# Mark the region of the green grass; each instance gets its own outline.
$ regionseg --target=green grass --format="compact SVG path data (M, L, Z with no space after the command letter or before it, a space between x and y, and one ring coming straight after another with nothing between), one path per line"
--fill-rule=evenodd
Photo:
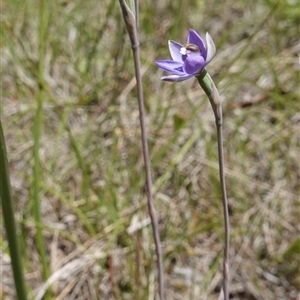
M166 275L167 299L217 299L221 286L223 226L214 120L210 105L195 79L175 84L160 82L161 71L154 65L155 60L169 57L167 39L184 42L189 26L203 34L208 31L216 43L217 55L208 67L223 98L226 172L232 229L231 255L232 299L296 299L300 289L299 264L299 75L298 56L299 16L296 3L284 1L229 1L225 3L206 1L174 1L166 0L157 5L151 0L140 3L140 28L142 69L156 205L159 217ZM153 299L157 276L151 227L147 222L148 215L144 190L144 177L133 63L130 46L117 1L77 1L46 2L49 18L45 40L43 106L42 112L43 128L40 143L40 166L39 170L42 230L51 274L64 271L51 286L55 299L111 299ZM16 1L2 2L1 60L2 119L8 152L16 213L23 254L26 281L34 296L43 284L32 205L33 197L31 191L37 180L33 173L35 144L33 130L39 92L39 50L38 46L39 8L36 1ZM3 282L0 294L5 299L13 299L12 274L7 259L7 245L5 241L0 245L3 256L1 275L11 279ZM126 231L136 217L142 228L133 233Z

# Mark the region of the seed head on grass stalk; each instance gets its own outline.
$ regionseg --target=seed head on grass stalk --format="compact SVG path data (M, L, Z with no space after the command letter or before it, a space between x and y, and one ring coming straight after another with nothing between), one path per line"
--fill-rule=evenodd
M172 59L162 60L158 60L156 63L161 69L174 74L161 77L162 80L172 82L178 82L187 80L195 76L208 97L214 113L217 128L218 144L219 169L222 194L222 199L224 219L225 235L225 241L223 267L223 285L224 299L229 300L229 250L230 232L228 206L228 202L226 192L224 165L223 142L222 123L223 125L222 108L220 97L217 89L212 79L205 68L215 55L216 51L215 45L210 35L206 32L206 43L195 30L189 29L187 37L187 41L185 45L179 43L174 41L169 41L169 48Z

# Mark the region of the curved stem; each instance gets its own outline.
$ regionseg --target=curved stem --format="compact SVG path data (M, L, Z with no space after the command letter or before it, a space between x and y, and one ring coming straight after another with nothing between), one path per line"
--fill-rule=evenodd
M160 241L158 220L154 204L152 186L149 152L148 148L147 135L145 123L145 114L142 85L142 79L140 69L140 55L139 48L138 25L138 11L133 11L138 8L138 4L136 0L130 9L124 0L119 0L127 30L130 37L134 60L135 74L137 83L138 97L139 114L141 133L143 156L145 166L146 180L146 192L148 203L148 208L152 226L155 245L155 248L157 259L159 291L160 300L165 300L164 285L164 280L163 263L161 245Z
M158 273L159 279L159 290L160 300L164 300L164 284L162 252L161 249L159 233L158 222L156 211L154 205L152 190L152 183L150 165L150 161L148 148L147 135L145 125L145 115L143 99L142 85L140 73L140 68L139 51L137 51L138 48L133 47L133 52L135 64L135 69L137 82L138 94L139 112L141 132L142 139L143 155L145 167L146 177L146 192L148 200L148 208L152 226L153 228L153 233L157 258Z
M224 276L223 280L224 299L229 300L229 259L230 237L230 224L229 219L228 202L227 197L225 180L224 163L223 143L223 139L222 122L223 124L222 115L222 108L220 104L218 107L218 114L219 118L216 121L217 129L218 149L219 167L220 179L222 194L223 210L225 230L225 245L224 249L223 272L223 276Z
M223 263L223 284L224 300L229 300L229 275L230 263L229 259L230 239L230 224L228 206L228 201L227 197L225 179L224 164L223 141L223 134L222 127L223 123L222 108L220 96L216 87L213 81L205 69L197 78L199 83L207 95L211 104L215 116L215 120L217 128L218 154L219 162L219 171L222 196L223 214L224 218L225 236L224 256Z

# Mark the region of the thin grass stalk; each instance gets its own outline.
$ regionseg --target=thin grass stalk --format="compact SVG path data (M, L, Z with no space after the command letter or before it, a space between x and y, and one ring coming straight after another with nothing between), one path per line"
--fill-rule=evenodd
M70 142L71 145L74 151L80 168L82 173L82 182L81 187L83 196L86 198L86 202L89 207L91 207L91 203L89 200L89 189L91 184L90 183L90 169L88 165L85 161L83 155L80 150L80 148L75 137L74 136L70 127L65 119L61 116L60 117L63 123L64 127L67 132ZM89 233L93 235L95 234L95 230L93 228L93 231Z
M139 40L137 26L137 18L138 14L137 12L133 13L138 7L137 1L130 1L131 9L128 6L124 0L119 0L128 34L130 38L134 60L135 73L137 84L138 98L139 116L141 132L141 138L146 177L146 191L148 208L152 226L155 245L155 248L157 259L159 291L160 300L164 300L164 280L163 263L161 245L160 241L158 221L155 209L153 197L150 163L146 128L145 123L145 114L143 94L141 73L140 72L140 63Z
M27 298L22 262L19 244L17 236L16 224L15 223L13 203L11 188L8 165L6 148L1 119L0 122L0 186L0 198L2 206L4 222L8 244L11 260L13 274L17 298L19 300L26 300Z
M153 233L157 258L157 262L159 277L159 291L160 299L163 300L164 298L164 287L163 264L161 246L159 234L158 221L153 199L151 174L149 153L148 149L147 136L145 124L145 113L143 99L142 85L140 71L140 64L139 51L135 44L132 47L135 64L135 68L137 83L138 94L139 112L141 132L142 145L143 149L143 155L145 167L146 177L146 192L148 201L147 203L153 229Z
M197 78L199 83L205 92L208 97L214 112L217 131L218 152L220 181L222 194L222 200L223 210L225 238L224 254L223 263L223 286L224 300L229 300L229 275L230 263L229 259L230 241L230 224L228 206L228 202L226 190L224 163L223 140L223 134L222 127L223 123L222 108L221 100L217 89L213 81L205 69Z
M37 98L37 108L34 121L34 127L33 131L34 139L34 168L33 197L33 210L36 230L36 234L37 248L40 256L42 267L42 275L44 280L46 281L50 273L49 269L49 265L47 261L46 249L45 242L43 237L42 228L41 214L40 207L40 180L41 176L40 171L40 155L39 157L41 135L42 131L43 124L42 117L43 106L44 90L44 63L45 41L45 35L47 23L46 14L46 0L40 0L39 15L40 19L39 24L39 51L38 74L38 78L39 88Z
M135 234L136 240L135 259L136 270L135 275L135 282L136 288L135 286L136 299L140 299L141 297L141 288L140 290L141 282L141 255L140 250L142 249L141 240L141 235L140 230L137 230Z

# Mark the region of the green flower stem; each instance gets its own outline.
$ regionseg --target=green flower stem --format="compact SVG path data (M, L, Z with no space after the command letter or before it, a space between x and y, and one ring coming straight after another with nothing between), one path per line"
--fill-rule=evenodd
M47 24L46 5L46 0L41 0L39 9L40 13L39 36L39 53L38 74L38 78L39 88L37 98L37 108L34 121L34 129L33 133L34 137L34 172L33 195L33 210L35 222L36 232L37 248L40 256L42 267L42 274L45 281L48 279L50 273L49 269L49 265L47 261L46 249L45 242L43 237L42 228L41 214L40 209L40 180L41 176L40 171L40 158L39 154L42 129L43 125L42 117L44 94L44 66L45 44L45 37Z
M6 149L4 136L2 127L2 123L0 119L0 168L1 172L0 181L0 198L2 206L4 222L11 260L12 267L17 297L18 300L27 300L26 292L20 249L18 241L16 228L14 216L13 203L10 181L8 166Z
M216 87L212 79L205 69L197 78L200 85L203 89L208 97L214 112L217 129L218 150L219 164L219 169L220 179L222 194L222 199L224 219L225 231L225 245L224 249L223 272L223 282L224 300L229 300L229 274L230 264L229 260L230 238L230 224L228 207L228 203L226 191L224 164L223 141L223 136L222 127L223 123L222 108L220 96Z

